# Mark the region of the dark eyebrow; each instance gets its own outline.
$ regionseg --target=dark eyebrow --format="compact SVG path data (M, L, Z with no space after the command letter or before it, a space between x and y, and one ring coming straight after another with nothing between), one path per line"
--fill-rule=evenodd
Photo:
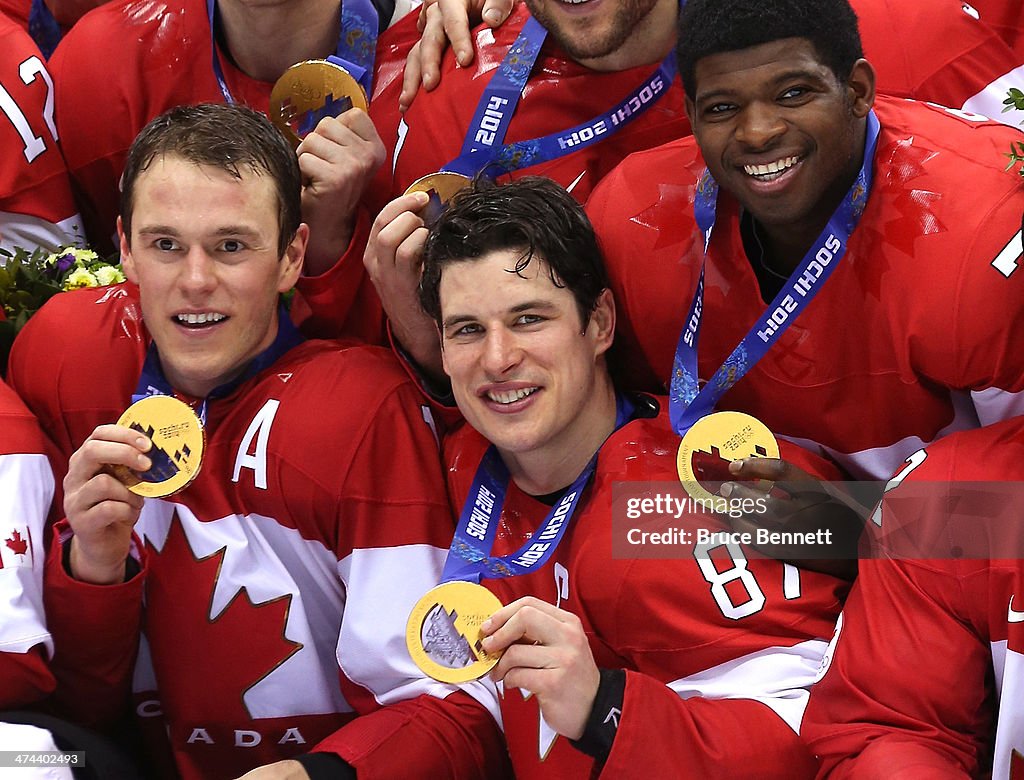
M158 235L177 236L180 234L176 229L169 226L157 225L147 226L138 229L138 233L141 235Z
M219 228L213 235L220 236L237 236L254 237L259 235L258 231L250 227L242 225L230 225Z
M452 317L446 318L442 321L442 328L444 329L467 322L475 321L475 318L469 315L453 315Z
M551 311L557 308L553 302L541 299L527 301L516 305L508 309L508 313L515 314L527 311ZM442 320L442 328L445 329L467 322L475 322L479 318L466 314L455 314Z
M547 300L539 299L538 300L528 301L521 303L509 309L509 313L518 313L529 310L541 310L548 311L556 308L555 304Z
M228 225L217 229L214 233L215 236L238 236L253 237L258 235L258 231L250 227L242 225ZM180 235L180 231L174 227L163 225L148 225L138 229L139 235L163 235L176 237Z
M771 82L772 87L776 88L785 82L797 80L810 82L819 84L824 82L820 73L804 68L792 68L776 75ZM695 103L703 103L709 101L727 99L737 94L738 90L734 89L723 88L703 93L697 93Z
M823 81L821 73L804 68L793 68L777 75L773 82L776 85L786 81L799 80L821 83Z

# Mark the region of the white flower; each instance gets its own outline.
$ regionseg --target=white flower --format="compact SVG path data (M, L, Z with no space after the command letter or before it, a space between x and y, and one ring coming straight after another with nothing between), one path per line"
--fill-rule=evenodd
M125 278L119 267L105 265L98 268L95 272L95 276L100 286L105 286L124 282Z
M89 287L94 287L99 285L98 278L91 272L82 268L77 268L69 274L64 283L63 289L66 291L71 290Z

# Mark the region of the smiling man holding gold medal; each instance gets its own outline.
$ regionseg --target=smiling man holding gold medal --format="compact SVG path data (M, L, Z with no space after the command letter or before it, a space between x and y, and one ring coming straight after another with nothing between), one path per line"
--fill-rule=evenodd
M439 586L424 594L410 616L406 637L414 660L440 680L462 679L487 673L500 682L502 718L516 777L587 777L600 768L609 777L675 777L683 766L696 777L748 777L756 764L759 777L813 777L815 763L796 733L812 680L835 622L845 584L832 577L756 556L731 540L686 547L670 561L629 554L617 546L613 489L641 492L673 482L678 493L677 456L680 440L662 400L618 391L604 363L615 326L615 307L592 229L573 197L547 179L530 177L500 187L483 181L456 196L426 238L421 302L440 329L444 365L466 424L445 441L450 492L460 519ZM805 451L782 441L781 456L824 478L829 468ZM677 521L684 532L730 527L714 515L693 510ZM746 439L744 424L723 439L760 456L761 438ZM693 459L695 471L715 479L710 463Z
M332 266L348 244L355 226L355 208L366 180L384 159L384 149L365 110L375 85L379 36L404 0L292 0L270 3L247 0L176 0L156 5L143 0L115 0L84 16L66 36L52 58L57 129L92 245L104 247L114 231L118 205L118 182L131 141L147 121L174 106L217 101L242 104L291 123L290 137L298 145L303 180L302 215L310 230L305 273L312 275Z
M299 220L300 172L293 151L268 120L246 108L210 104L176 109L148 124L128 155L119 228L126 275L135 283L56 296L21 332L11 359L12 383L56 438L70 463L64 487L66 517L48 562L47 611L54 637L58 695L82 722L107 723L122 714L130 696L153 764L169 751L173 770L187 780L236 777L252 769L252 779L354 777L359 770L397 777L414 764L430 775L493 777L504 761L491 688L478 683L446 687L424 677L404 649L405 622L417 599L436 582L452 533L430 414L392 356L383 349L301 339L278 301L299 275L309 228Z

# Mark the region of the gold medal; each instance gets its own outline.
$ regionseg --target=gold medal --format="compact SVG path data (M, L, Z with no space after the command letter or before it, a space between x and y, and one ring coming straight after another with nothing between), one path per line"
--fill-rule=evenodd
M336 117L351 108L367 109L368 103L365 93L359 83L343 67L324 60L309 60L292 65L276 82L270 96L269 117L296 148L307 134L313 130L321 119L327 116Z
M726 411L711 414L700 419L683 436L677 455L677 473L686 492L695 499L714 502L716 496L704 488L700 482L723 482L734 479L728 472L728 464L734 460L751 457L778 458L780 453L778 445L771 431L757 419L742 412Z
M410 655L419 668L433 679L448 683L462 683L482 677L498 662L500 656L489 655L481 649L481 624L502 607L501 601L483 586L463 581L452 581L433 588L419 600L411 613L407 624L406 639Z
M469 178L461 174L448 172L437 172L420 178L413 182L406 190L404 194L408 195L417 192L426 192L431 199L421 212L422 218L428 226L433 224L441 214L450 199L461 190L468 186L472 182Z
M205 432L197 414L186 404L170 395L147 396L132 404L121 416L116 424L128 427L145 435L152 441L152 448L145 454L153 461L149 471L141 473L119 466L111 466L109 470L134 493L141 496L158 498L170 496L184 489L197 475L201 466L205 444Z

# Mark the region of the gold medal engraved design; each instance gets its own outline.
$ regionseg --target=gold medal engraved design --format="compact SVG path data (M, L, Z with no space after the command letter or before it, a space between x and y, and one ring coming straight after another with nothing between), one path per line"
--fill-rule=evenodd
M407 195L417 192L426 192L430 199L427 204L421 212L421 216L428 227L437 221L448 202L456 193L468 186L472 182L469 178L461 174L448 172L437 172L420 178L412 183L403 194Z
M411 613L407 624L406 639L410 655L419 668L433 679L448 683L462 683L482 677L498 662L500 655L489 655L482 650L480 644L483 637L480 630L481 624L502 607L499 599L483 586L463 581L452 581L433 588L419 600Z
M711 414L700 419L683 436L677 455L677 473L686 492L694 499L712 502L707 506L715 506L716 496L703 487L702 482L723 482L733 479L728 470L729 463L737 459L756 457L778 458L780 453L778 445L771 431L758 419L742 412L726 411ZM770 490L770 484L762 482L762 486Z
M109 471L137 495L158 498L170 496L184 489L198 475L202 462L205 444L205 432L197 415L187 404L171 396L155 395L145 397L134 403L123 413L117 423L141 433L151 439L152 447L146 454L153 463L148 471L141 473L119 466L109 466Z
M276 82L270 95L269 114L272 121L296 148L307 134L313 130L321 119L328 116L335 117L352 108L367 109L368 103L365 93L359 83L343 67L324 60L309 60L292 65Z

